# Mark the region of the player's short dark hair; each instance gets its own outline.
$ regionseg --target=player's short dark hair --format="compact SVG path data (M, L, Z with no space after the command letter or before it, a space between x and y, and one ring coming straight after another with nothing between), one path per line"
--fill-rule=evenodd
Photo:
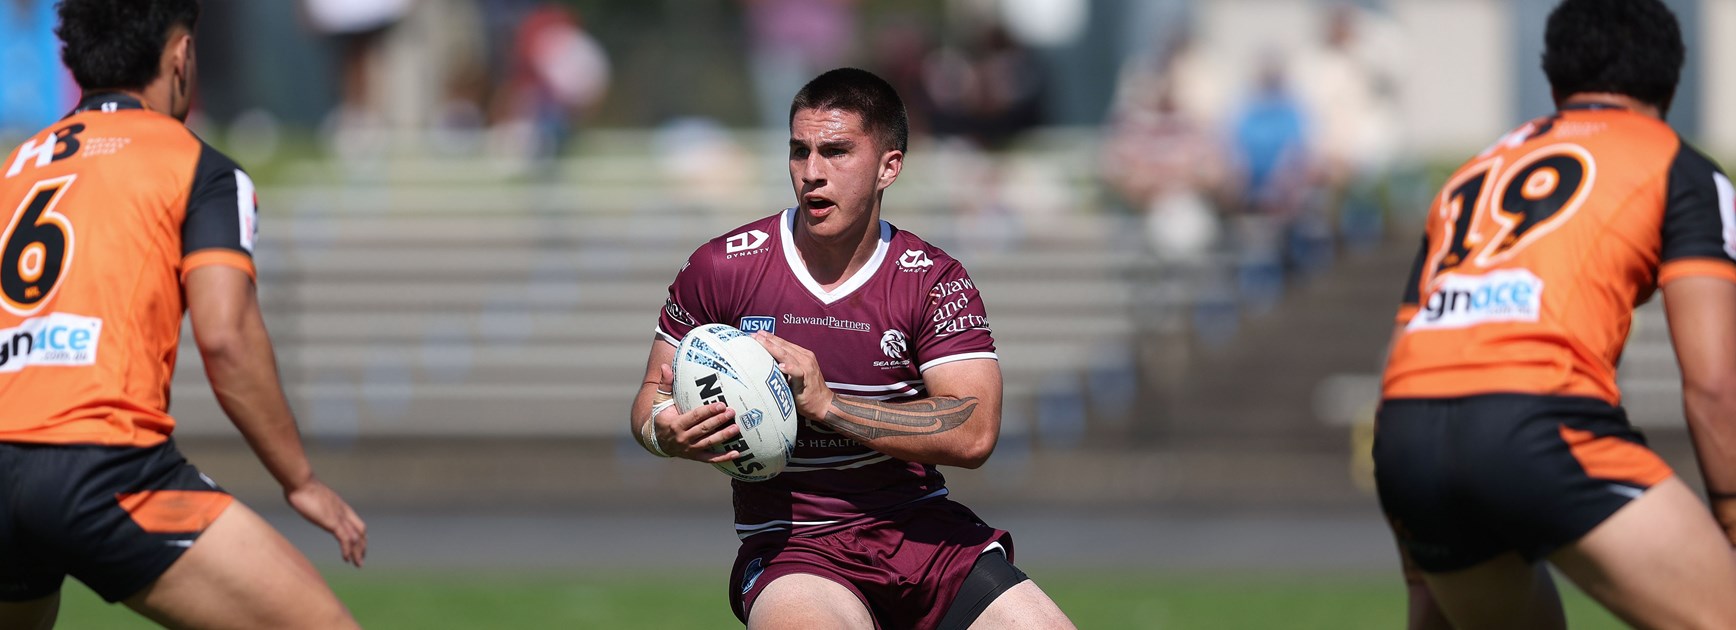
M1675 92L1685 57L1685 48L1676 16L1660 0L1564 0L1548 17L1542 66L1557 99L1578 93L1599 92L1622 94L1667 110Z
M866 131L872 135L883 149L907 150L909 130L908 118L903 102L892 86L883 79L868 71L855 68L838 68L824 73L807 83L796 95L789 110L791 122L798 111L809 109L838 109L854 113L861 117Z
M161 57L173 26L182 26L190 31L195 27L200 11L199 0L63 0L57 5L60 23L55 32L63 43L62 58L77 83L85 90L106 89L141 90L157 78Z

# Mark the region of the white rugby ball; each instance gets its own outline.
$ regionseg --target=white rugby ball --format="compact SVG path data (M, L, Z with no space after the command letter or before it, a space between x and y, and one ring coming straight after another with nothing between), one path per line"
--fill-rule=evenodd
M787 464L799 426L792 392L770 353L746 333L725 324L708 324L694 329L681 340L671 365L674 379L673 396L677 408L684 413L705 404L722 401L735 412L735 423L740 429L740 436L716 448L716 452L739 451L737 459L713 465L735 479L752 482L763 481L778 475Z

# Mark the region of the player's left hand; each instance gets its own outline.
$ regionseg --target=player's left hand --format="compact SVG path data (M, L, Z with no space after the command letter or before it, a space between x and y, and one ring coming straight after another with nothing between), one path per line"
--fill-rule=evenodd
M311 478L294 488L285 488L285 497L289 504L307 520L331 533L339 542L343 560L359 568L363 565L367 544L366 525L349 505L333 490L317 479Z
M766 348L778 363L778 367L786 376L795 399L798 416L823 421L836 395L828 386L814 354L807 349L767 332L761 331L753 334L753 338Z

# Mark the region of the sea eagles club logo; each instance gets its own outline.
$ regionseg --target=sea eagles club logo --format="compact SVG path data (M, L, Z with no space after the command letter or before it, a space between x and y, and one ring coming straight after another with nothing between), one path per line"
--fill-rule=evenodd
M889 358L896 360L904 357L907 347L906 337L901 331L894 329L885 331L882 336L880 342L881 351Z

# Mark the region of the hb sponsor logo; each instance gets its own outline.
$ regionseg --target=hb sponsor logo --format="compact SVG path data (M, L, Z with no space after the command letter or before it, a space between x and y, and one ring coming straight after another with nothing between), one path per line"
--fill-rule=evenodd
M776 320L768 316L748 316L741 318L738 328L742 331L749 334L761 331L775 334Z
M933 266L933 262L924 250L908 250L901 255L898 261L898 264L902 271L914 271L918 272L923 271Z
M1544 289L1544 282L1526 269L1511 269L1475 276L1451 274L1440 279L1419 312L1407 326L1407 330L1451 329L1468 327L1490 322L1538 322L1541 309L1541 295Z
M61 313L53 313L48 315L24 320L19 326L0 330L0 373L16 372L30 366L86 366L95 364L103 323L101 319Z
M755 252L763 247L769 238L769 234L756 229L729 236L726 240L726 259Z

